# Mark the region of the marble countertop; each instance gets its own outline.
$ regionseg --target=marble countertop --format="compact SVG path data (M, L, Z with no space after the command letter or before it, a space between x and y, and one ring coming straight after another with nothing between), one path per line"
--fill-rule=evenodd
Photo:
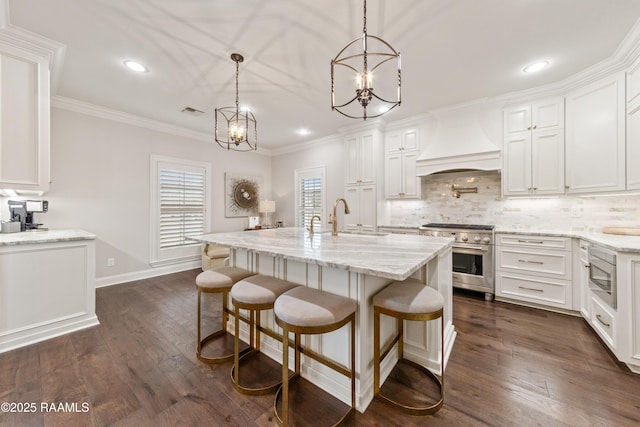
M213 243L232 248L249 250L261 254L283 257L287 259L387 278L395 280L403 280L407 278L435 257L451 246L453 239L429 237L413 235L386 234L350 234L345 232L333 237L330 232L315 233L312 237L303 228L279 228L246 232L210 233L191 239L206 243Z
M29 231L13 233L0 233L0 246L21 245L30 244L51 243L80 240L94 240L97 235L78 229L62 229L60 230L34 231Z

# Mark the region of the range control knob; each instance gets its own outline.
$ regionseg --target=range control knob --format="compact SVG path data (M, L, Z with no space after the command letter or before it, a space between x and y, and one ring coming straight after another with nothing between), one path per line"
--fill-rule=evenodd
M466 234L462 234L464 235L461 235L460 239L462 240L460 241L467 242L468 240L468 236Z
M482 240L483 243L488 244L492 241L491 240L489 237L484 237Z
M479 243L481 240L480 236L475 236L474 238L474 242Z

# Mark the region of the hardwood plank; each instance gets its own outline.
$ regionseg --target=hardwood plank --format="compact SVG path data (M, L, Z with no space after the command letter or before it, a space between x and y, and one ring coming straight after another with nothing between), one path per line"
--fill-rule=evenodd
M89 413L62 412L0 413L0 426L57 426L61 425L104 426L163 426L186 425L274 426L273 396L248 396L237 393L230 383L230 363L207 365L196 359L196 303L195 278L200 270L189 271L97 289L97 310L99 326L12 351L0 354L0 401L29 402L89 402ZM537 425L554 426L597 425L634 426L640 424L640 378L616 362L596 335L581 318L504 303L484 301L483 294L454 292L454 322L458 335L445 375L445 405L433 416L419 417L402 414L377 401L373 402L364 414L357 413L348 421L351 426L521 426ZM205 327L218 327L221 317L219 296L209 295L204 304ZM324 416L319 412L310 418L310 425L322 424Z

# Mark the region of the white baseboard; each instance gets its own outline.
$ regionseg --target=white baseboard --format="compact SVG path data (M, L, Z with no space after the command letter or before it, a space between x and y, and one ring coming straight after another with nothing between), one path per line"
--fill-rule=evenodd
M161 267L159 267L127 273L96 278L95 285L97 288L115 285L133 281L145 279L168 274L202 267L202 263L200 259Z

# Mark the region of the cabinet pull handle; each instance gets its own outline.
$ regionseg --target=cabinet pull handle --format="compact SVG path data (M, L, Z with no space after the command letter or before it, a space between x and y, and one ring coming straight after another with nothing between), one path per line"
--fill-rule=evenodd
M565 185L565 190L569 190L570 188L570 186L569 185Z
M541 265L545 264L541 261L539 261L525 260L519 259L518 262L523 263L537 264Z
M526 287L520 286L518 288L520 289L532 291L543 293L544 291L545 290L533 288Z
M542 244L545 242L541 241L529 240L519 239L518 242L521 243L527 243L538 244Z
M537 127L537 125L534 125L533 127L534 131Z
M526 130L530 130L533 128L530 126L526 128L528 129Z
M600 314L596 314L596 318L600 323L608 328L610 327L610 324L603 321Z

